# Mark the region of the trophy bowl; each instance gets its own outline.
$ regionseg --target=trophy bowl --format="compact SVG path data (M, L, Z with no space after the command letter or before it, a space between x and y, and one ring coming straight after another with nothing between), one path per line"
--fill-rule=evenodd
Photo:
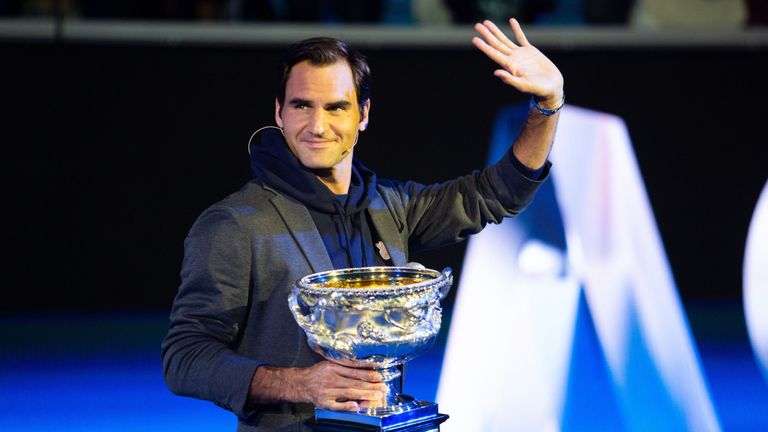
M373 416L385 416L418 408L424 404L400 393L400 371L397 367L421 354L431 347L437 336L441 323L440 300L445 297L452 283L452 269L447 268L441 272L416 264L403 267L370 267L335 270L308 275L296 282L288 300L290 309L299 326L305 331L310 347L327 359L346 366L376 368L382 376L388 390L383 406L361 408L358 413Z

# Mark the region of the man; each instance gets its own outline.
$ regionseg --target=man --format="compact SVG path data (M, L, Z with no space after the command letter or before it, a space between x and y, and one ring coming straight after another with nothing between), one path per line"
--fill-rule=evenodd
M378 265L405 265L409 252L453 243L524 209L548 171L547 157L555 134L557 111L563 104L563 79L556 66L527 41L517 21L509 20L518 43L513 43L489 20L475 26L481 37L473 38L474 45L502 67L494 74L511 87L532 95L532 107L526 125L506 156L492 167L442 184L427 186L379 179L352 156L360 133L367 128L371 105L368 86L369 71L364 59L344 43L328 38L307 39L291 47L284 57L275 108L276 128L262 131L252 149L253 180L236 193L205 211L193 226L186 240L181 285L172 310L170 329L162 347L165 378L173 392L213 401L239 415L239 430L302 430L301 421L311 416L313 406L337 410L354 410L381 402L385 388L377 371L342 366L328 361L309 349L303 331L295 324L285 301L294 281L308 274L338 268Z

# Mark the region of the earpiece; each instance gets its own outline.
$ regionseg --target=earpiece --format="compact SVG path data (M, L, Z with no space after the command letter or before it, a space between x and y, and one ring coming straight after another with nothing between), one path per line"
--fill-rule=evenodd
M265 129L271 128L279 130L283 136L285 135L282 126L282 118L276 115L276 119L278 126L274 126L270 125L262 127L253 132L249 139L247 148L249 156L251 153L250 149L252 141L255 136L260 132ZM343 154L347 154L351 149L355 147L358 141L359 135L360 132L365 131L368 125L368 119L360 120L356 134L355 139L350 149L346 150Z
M282 127L269 125L260 128L253 132L249 139L247 149L249 155L251 155L251 143L253 138L260 132L265 129L267 129L271 128L279 130L282 135L284 136L284 132Z

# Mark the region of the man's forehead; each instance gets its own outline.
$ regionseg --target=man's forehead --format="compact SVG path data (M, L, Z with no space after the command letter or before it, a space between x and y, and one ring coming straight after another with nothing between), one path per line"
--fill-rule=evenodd
M307 92L316 95L326 95L335 97L354 98L356 91L353 75L350 67L346 61L340 61L327 65L317 66L305 60L293 66L290 71L286 83L286 98L289 99L293 96L308 96Z

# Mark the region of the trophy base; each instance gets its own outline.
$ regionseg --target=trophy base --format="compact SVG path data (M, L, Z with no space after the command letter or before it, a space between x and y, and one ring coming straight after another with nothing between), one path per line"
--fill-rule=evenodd
M439 431L439 425L448 419L448 415L438 413L438 407L436 403L416 401L416 407L405 411L380 415L373 415L351 412L334 411L315 408L315 418L306 423L313 431L320 432L341 431L360 432L364 431L369 432L377 431L396 432L426 432Z

